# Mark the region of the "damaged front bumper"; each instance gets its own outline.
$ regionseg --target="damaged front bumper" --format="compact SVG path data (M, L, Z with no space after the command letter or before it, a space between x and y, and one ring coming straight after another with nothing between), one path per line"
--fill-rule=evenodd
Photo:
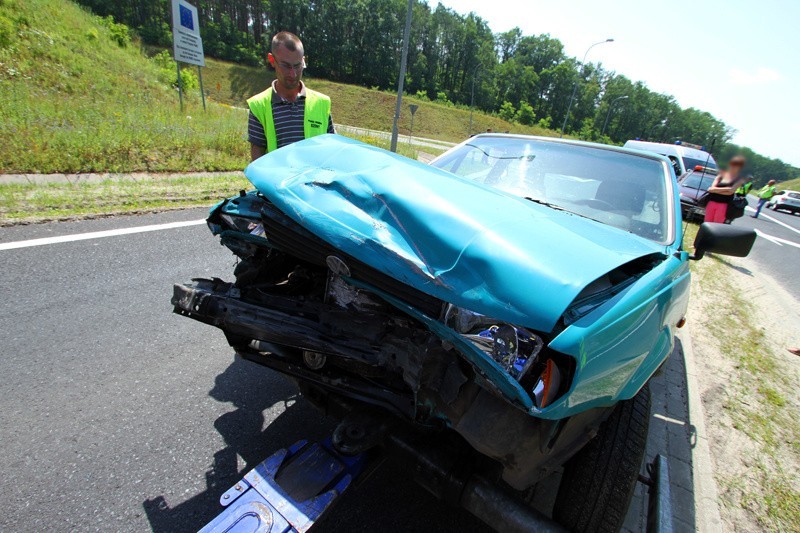
M256 304L243 301L239 289L221 280L195 279L189 284L175 284L172 301L175 312L221 329L239 355L293 377L387 408L401 416L415 418L415 408L409 391L392 391L385 387L378 387L362 376L367 373L364 361L396 366L396 351L404 347L408 354L418 351L409 340L387 337L386 325L391 322L391 318L373 313L359 317L349 312L324 304L274 296L262 296L262 301ZM337 360L346 368L329 369L319 363L309 364L305 354L325 354L326 359ZM352 328L362 334L357 337L347 334ZM406 375L410 382L418 381L418 376Z
M438 321L429 318L388 295L380 295L399 308L405 305L408 316L368 311L356 313L323 302L263 294L245 299L238 287L217 279L197 279L188 284L175 284L172 302L175 312L222 329L239 356L277 371L332 396L375 406L423 427L455 430L478 451L500 463L503 479L513 487L523 489L549 473L592 437L607 413L606 409L591 409L569 418L548 420L531 416L530 397L525 394L529 405L516 404L490 377L501 376L504 384L520 385L471 343ZM466 360L470 352L479 365Z

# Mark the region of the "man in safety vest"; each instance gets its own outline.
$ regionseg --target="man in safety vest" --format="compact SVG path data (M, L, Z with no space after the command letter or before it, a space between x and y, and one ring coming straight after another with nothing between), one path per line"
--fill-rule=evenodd
M306 67L303 44L296 35L284 31L275 35L272 40L268 60L277 75L270 88L246 100L250 110L248 120L248 139L251 144L251 159L255 160L266 153L303 139L326 133L335 133L330 111L331 107L330 97L307 88L301 80L304 68Z
M756 211L754 215L751 215L752 218L757 218L761 211L764 205L775 195L776 191L776 180L769 180L768 184L758 191L757 195L759 199Z
M749 193L753 186L753 180L754 180L753 176L749 176L744 184L737 188L734 195L741 196L745 196Z

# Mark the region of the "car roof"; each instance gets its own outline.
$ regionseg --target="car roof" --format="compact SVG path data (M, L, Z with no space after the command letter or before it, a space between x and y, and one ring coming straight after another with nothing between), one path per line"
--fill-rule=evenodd
M622 154L635 156L650 159L664 163L670 164L669 160L663 155L637 149L623 147L599 143L571 139L567 139L552 137L527 135L523 134L487 133L483 133L472 136L460 144L467 144L470 139L495 137L502 138L515 138L526 139L549 142L590 148L601 149L616 152Z
M656 150L662 150L669 153L682 156L707 156L708 152L695 148L683 145L664 143L659 143L650 141L632 140L628 140L624 145L633 148Z

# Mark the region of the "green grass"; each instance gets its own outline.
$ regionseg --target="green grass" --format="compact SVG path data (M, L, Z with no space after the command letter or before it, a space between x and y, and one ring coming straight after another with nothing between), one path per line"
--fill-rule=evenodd
M765 333L758 325L752 304L743 297L740 287L735 286L728 274L729 268L724 259L714 255L707 255L704 259L692 264L694 294L702 293L704 297L714 302L714 314L721 317L706 331L696 333L712 335L719 344L721 353L734 363L734 373L719 377L725 381L728 394L724 407L731 417L733 428L747 435L761 450L747 473L717 472L721 486L725 488L723 504L747 509L764 529L783 531L795 530L800 521L800 493L797 486L797 470L800 465L800 423L793 413L795 408L787 399L795 394L796 386L792 376L764 341ZM697 225L689 224L683 243L688 245L696 235ZM746 483L739 479L743 474L755 483Z
M796 190L794 191L800 190L800 177L794 179L778 183L778 190Z
M106 180L95 183L68 183L0 185L0 225L49 220L57 220L98 215L117 214L211 205L241 189L249 189L253 186L240 174L209 177L193 177L179 176L156 180Z
M314 78L312 67L304 77L309 87L331 96L333 118L336 123L383 131L391 131L396 101L396 93L373 90L363 87ZM265 67L250 67L207 58L207 65L203 72L205 87L214 100L234 106L245 107L247 98L264 90L271 82L274 76ZM468 136L470 111L406 95L403 100L403 107L399 128L400 134L410 134L410 118L409 104L416 104L420 107L415 114L413 135L417 136L454 142L460 142ZM490 128L494 131L550 136L556 136L557 132L543 128L525 126L505 121L476 110L473 114L473 132L482 132Z
M112 40L111 32L101 21L71 2L63 0L1 0L0 21L10 23L9 43L0 49L0 97L3 119L0 123L0 172L172 171L241 169L248 160L249 148L243 137L245 117L243 112L220 106L211 106L204 114L198 95L189 95L184 113L179 112L177 95L154 62L145 58L134 42L123 48Z

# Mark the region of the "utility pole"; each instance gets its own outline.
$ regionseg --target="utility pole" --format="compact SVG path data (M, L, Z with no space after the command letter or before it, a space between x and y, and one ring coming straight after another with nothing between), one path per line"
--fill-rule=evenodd
M408 6L402 47L401 62L398 80L398 90L396 106L393 124L390 149L393 153L397 151L398 129L398 124L401 110L404 81L406 70L409 42L413 8L414 0L408 0Z
M482 64L478 63L473 70L471 89L470 117L469 120L469 128L468 135L472 135L473 131L473 113L474 103L475 81L477 73Z
M570 98L563 124L560 137L563 137L569 118L571 107L575 98L578 86L578 80L574 83L572 94ZM582 72L585 65L587 55L592 48L596 46L601 44L613 42L615 40L612 38L607 38L609 39L592 44L586 51L581 62L581 70L579 73L579 77Z

